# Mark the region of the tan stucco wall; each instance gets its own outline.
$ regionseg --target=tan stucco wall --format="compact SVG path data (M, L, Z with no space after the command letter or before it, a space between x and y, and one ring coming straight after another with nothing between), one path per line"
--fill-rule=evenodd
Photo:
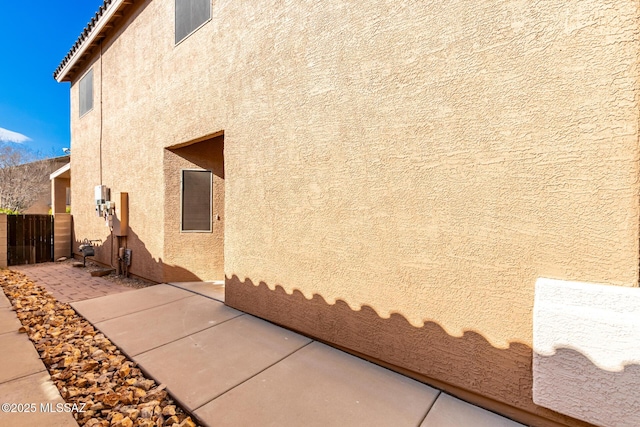
M51 206L51 210L52 214L62 213L66 213L67 203L66 193L67 189L71 187L71 179L69 178L58 177L51 180L50 200L52 201Z
M162 281L161 261L173 265L180 248L167 243L169 216L180 211L166 196L165 148L224 130L225 206L224 268L229 304L447 384L563 423L578 423L534 405L531 398L532 313L534 282L540 276L629 286L638 284L638 208L637 1L525 1L366 2L264 2L260 4L214 1L212 20L176 47L173 42L173 0L144 1L104 46L104 72L102 182L116 191L129 191L134 273ZM107 238L107 229L93 214L93 186L99 183L99 106L79 120L76 83L72 86L73 194L76 237ZM94 93L99 97L100 62L94 54ZM187 271L200 266L181 264Z
M38 196L37 200L21 213L26 214L34 214L45 215L49 214L51 207L51 196L50 191L43 190Z
M164 263L164 281L224 280L224 175L223 152L224 136L219 137L174 150L165 150L164 168L165 182L165 202L167 206L178 207L165 212L164 256L170 263ZM181 174L183 169L200 169L212 171L212 221L211 232L181 232Z
M101 62L99 54L89 63L94 72L94 108L80 118L78 112L78 84L73 84L71 90L72 150L77 150L79 154L72 157L71 168L75 178L72 193L76 253L78 244L85 238L102 240L102 244L96 247L96 260L108 265L115 265L118 243L132 249L131 273L158 282L163 281L162 267L163 249L164 180L162 170L163 151L156 142L153 134L146 133L145 129L152 129L154 124L153 115L146 114L135 106L128 103L126 79L121 81L109 65L110 71L101 88L101 63L108 64L109 58L106 54ZM94 187L100 184L110 187L112 196L123 191L129 194L129 212L130 224L128 236L119 242L111 234L103 219L95 215ZM101 89L105 94L102 100L102 115L100 97Z

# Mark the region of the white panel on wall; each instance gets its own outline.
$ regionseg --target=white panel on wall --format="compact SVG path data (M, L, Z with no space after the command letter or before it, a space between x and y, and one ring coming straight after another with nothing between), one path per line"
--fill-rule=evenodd
M539 278L536 283L534 308L533 365L533 394L535 403L548 408L597 425L609 427L640 427L640 300L640 287L625 287Z

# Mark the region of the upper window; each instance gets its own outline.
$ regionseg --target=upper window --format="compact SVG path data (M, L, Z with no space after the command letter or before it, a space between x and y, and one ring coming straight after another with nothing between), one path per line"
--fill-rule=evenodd
M211 18L211 0L175 0L175 43L177 44L197 29L203 24Z
M212 231L212 172L204 170L182 170L182 231Z
M93 70L91 69L80 79L79 84L79 115L82 116L93 108Z

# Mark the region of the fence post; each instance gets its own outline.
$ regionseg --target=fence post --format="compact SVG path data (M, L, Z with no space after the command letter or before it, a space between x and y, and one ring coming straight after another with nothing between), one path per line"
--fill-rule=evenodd
M8 244L7 215L5 214L0 214L0 268L6 268L8 265Z
M53 230L54 228L54 240L53 257L54 261L61 257L68 257L72 256L72 246L71 242L72 238L72 219L71 214L63 213L56 213L54 217Z

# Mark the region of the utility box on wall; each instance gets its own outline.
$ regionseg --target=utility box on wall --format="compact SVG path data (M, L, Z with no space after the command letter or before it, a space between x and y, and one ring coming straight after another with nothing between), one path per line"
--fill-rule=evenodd
M98 205L103 204L107 201L110 200L110 192L109 188L104 185L97 185L99 186L95 186L94 192L95 194L94 198L95 200L95 204Z
M116 210L115 215L113 219L113 231L114 235L119 236L126 236L128 233L128 218L129 214L128 203L128 193L124 192L118 193L115 198L116 200Z

